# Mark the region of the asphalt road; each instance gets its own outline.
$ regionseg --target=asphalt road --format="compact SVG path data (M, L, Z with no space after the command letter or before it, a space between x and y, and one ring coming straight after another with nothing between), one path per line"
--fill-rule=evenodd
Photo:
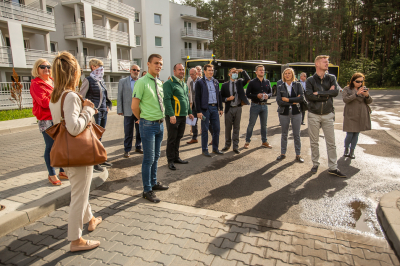
M323 132L320 132L320 166L317 174L312 175L309 171L312 167L307 126L301 126L302 155L306 159L304 164L295 163L293 136L289 135L287 158L279 162L275 159L280 153L280 145L281 129L278 125L277 107L275 102L269 107L268 126L268 141L274 149L261 148L260 127L258 121L255 127L249 150L243 150L244 139L249 117L249 106L244 107L242 116L240 145L242 152L238 156L231 150L223 155L213 155L212 159L201 155L200 143L188 145L185 143L191 139L188 125L181 143L181 158L189 161L188 165L176 165L179 170L173 171L168 169L165 153L167 133L165 128L161 157L158 170L158 180L171 186L169 190L157 193L161 200L174 203L287 222L350 231L383 237L375 212L379 200L382 195L395 189L399 190L400 142L395 138L400 139L400 91L371 91L374 101L372 105L372 131L364 132L360 135L355 161L342 157L345 132L342 131L342 113L344 105L340 94L335 101L336 113L335 132L339 169L349 177L345 179L331 176L327 173L327 158ZM142 154L134 154L128 159L123 158L123 118L116 116L109 116L106 134L103 139L109 155L109 159L114 165L109 170L109 179L99 189L140 196L142 190L141 171ZM224 124L221 118L220 150L224 145Z

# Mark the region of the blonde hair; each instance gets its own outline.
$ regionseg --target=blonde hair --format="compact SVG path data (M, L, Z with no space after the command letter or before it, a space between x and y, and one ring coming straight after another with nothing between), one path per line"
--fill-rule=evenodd
M40 76L39 73L39 66L45 62L49 63L51 65L49 61L48 60L43 58L39 58L34 64L31 72L32 76L35 77L35 78ZM50 75L51 77L51 73L50 71Z
M101 60L94 58L92 58L89 62L89 66L92 71L92 67L101 66L103 66L103 62Z
M329 59L329 56L327 55L319 55L315 58L315 62L314 60L315 64L318 60L323 59Z
M286 71L291 71L292 74L292 78L291 82L296 81L298 80L295 78L295 73L293 68L286 68L282 73L282 81L285 82L286 82L284 75Z
M66 90L70 90L75 91L75 87L78 85L81 74L81 69L78 62L74 56L68 52L64 51L58 53L53 62L52 69L53 74L54 78L54 89L51 95L51 103L57 103L62 94Z

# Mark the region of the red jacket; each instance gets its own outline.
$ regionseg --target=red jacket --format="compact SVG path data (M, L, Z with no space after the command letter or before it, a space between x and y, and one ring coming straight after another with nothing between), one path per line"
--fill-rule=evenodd
M33 100L33 107L32 112L36 117L39 120L52 120L52 118L51 113L49 108L50 96L53 90L53 87L48 84L41 79L42 78L37 77L31 81L30 92L31 95Z

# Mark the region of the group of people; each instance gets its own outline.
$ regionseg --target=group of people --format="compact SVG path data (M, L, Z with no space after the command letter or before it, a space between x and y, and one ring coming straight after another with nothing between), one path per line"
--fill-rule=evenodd
M147 63L148 71L139 79L140 67L134 64L130 70L130 76L120 80L118 87L118 100L117 113L124 116L124 157L129 158L132 147L134 127L136 131L135 151L143 154L142 170L143 198L156 203L161 201L154 192L170 188L157 180L158 160L160 156L164 130L164 118L168 129L167 156L169 169L176 170L175 164L185 164L190 163L180 157L179 146L184 133L187 120L191 120L193 137L187 144L197 143L198 130L196 121L201 120L201 149L204 156L211 157L208 147L211 143L213 154L221 155L232 146L235 153L239 153L239 134L242 111L242 106L250 104L250 115L246 133L245 149L249 148L253 129L258 117L260 117L262 147L272 149L267 140L268 99L272 96L271 83L264 78L265 70L261 64L255 68L256 78L251 80L245 70L233 68L229 70L230 80L224 83L220 91L218 81L213 78L214 68L212 64L189 69L190 79L184 83L184 67L181 63L174 65L173 74L164 84L157 78L163 66L163 58L157 54L151 54ZM44 130L61 121L61 101L63 94L67 93L63 107L66 128L71 135L76 136L82 132L92 120L105 128L108 111L112 108L103 79L104 70L101 60L92 59L89 64L92 71L79 87L81 72L79 64L74 56L67 52L61 52L55 58L52 65L45 59L39 59L33 67L32 74L35 78L31 84L31 93L33 100L33 113L37 118L40 131L44 138L46 147L44 156L49 175L47 180L54 185L61 185L60 179L69 179L71 186L71 199L68 223L68 238L71 242L70 251L76 251L93 249L100 245L99 241L86 240L82 238L83 223L89 223L89 231L94 231L103 218L93 216L88 200L93 171L97 167L101 172L101 166L66 167L59 170L59 179L50 161L50 153L53 141ZM283 83L278 86L277 92L278 114L282 129L281 142L281 153L277 159L282 160L286 158L288 131L291 122L297 161L303 163L301 155L300 126L304 121L304 111L308 108L308 131L310 139L313 166L311 172L316 173L319 166L319 129L323 129L327 146L329 173L341 177L346 177L337 167L337 160L334 131L334 113L333 100L338 94L338 86L335 77L327 73L329 62L329 56L319 56L315 59L316 73L307 79L304 85L296 81L294 70L290 68L285 69L282 75ZM355 158L354 152L360 131L371 129L369 104L373 101L364 84L365 78L363 74L357 73L352 77L348 86L343 89L344 113L343 131L347 131L344 156ZM219 151L220 117L225 113L225 147ZM212 142L208 144L208 131L212 132ZM107 161L103 166L112 166ZM240 72L244 78L237 78ZM243 88L248 83L246 92ZM81 97L87 98L82 102Z

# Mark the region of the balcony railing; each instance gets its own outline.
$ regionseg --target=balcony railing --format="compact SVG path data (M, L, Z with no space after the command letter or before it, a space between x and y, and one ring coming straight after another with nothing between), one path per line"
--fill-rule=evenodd
M12 85L12 82L0 82L0 110L18 109L17 104L11 101L10 89ZM22 108L30 108L33 106L32 102L32 98L30 92L30 88L31 82L20 82L23 86L22 91ZM117 99L118 93L118 82L105 82L106 88L108 92L108 97L112 100Z
M190 56L191 59L198 58L211 58L213 53L214 52L210 50L206 50L188 49L182 49L181 52L181 58L187 58L187 56Z
M29 24L37 28L41 29L45 27L51 28L55 30L55 21L54 14L50 12L20 4L5 0L0 2L0 20L1 17L18 21Z
M213 31L197 29L186 28L182 28L184 29L181 29L181 36L184 37L188 37L198 39L203 39L212 40L213 38Z
M128 72L130 71L130 67L135 64L137 64L137 62L135 61L126 60L122 59L118 59L118 71L124 71Z
M94 58L101 60L103 63L103 67L105 71L111 71L111 59L101 57L91 56L86 56L83 58L77 58L78 61L82 70L90 71L91 70L89 64L90 60Z
M97 25L93 24L93 38L103 41L107 40L115 42L122 45L129 45L129 33L116 30L108 29L102 26ZM72 22L74 23L69 23L64 25L64 37L75 37L77 38L86 37L85 28L85 22L78 23Z
M113 13L115 14L123 17L134 18L135 14L135 8L126 4L122 3L117 0L80 0L80 2L85 2L91 4L91 5L108 13ZM61 0L61 3L64 4L73 3L77 1L75 0Z
M59 53L55 52L50 52L39 50L29 49L25 49L26 65L29 66L33 66L37 59L42 58L46 59L51 63L56 55Z
M6 46L2 46L4 47L0 47L0 65L5 66L11 67L13 66L12 59L11 48Z

